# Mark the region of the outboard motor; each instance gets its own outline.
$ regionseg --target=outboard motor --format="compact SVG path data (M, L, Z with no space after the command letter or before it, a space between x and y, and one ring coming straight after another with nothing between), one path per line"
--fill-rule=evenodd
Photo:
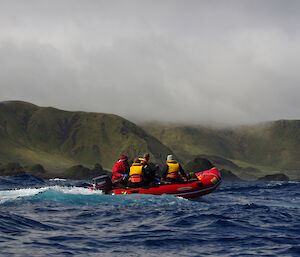
M111 191L112 187L112 182L109 176L107 175L102 175L92 179L93 181L93 189L96 190L101 190L106 194Z

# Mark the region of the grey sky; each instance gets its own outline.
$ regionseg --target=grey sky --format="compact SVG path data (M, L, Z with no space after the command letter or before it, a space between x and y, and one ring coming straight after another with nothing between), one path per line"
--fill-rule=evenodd
M14 1L0 1L0 101L9 100L24 100L43 106L53 106L62 109L114 113L134 121L141 120L156 120L201 123L206 122L214 123L239 124L281 119L300 119L300 71L300 1L251 0L221 1L185 1L149 1L112 1L40 0Z

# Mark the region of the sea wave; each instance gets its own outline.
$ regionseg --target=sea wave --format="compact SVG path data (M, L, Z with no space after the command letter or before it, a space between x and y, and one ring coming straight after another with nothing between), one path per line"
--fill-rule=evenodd
M206 256L254 256L258 255L277 256L299 256L300 201L298 193L300 188L300 183L280 182L264 182L222 183L221 187L209 195L193 200L188 200L168 195L155 196L151 195L105 195L97 191L92 191L84 187L89 181L38 181L29 177L18 180L20 188L14 188L16 184L9 185L9 181L17 182L14 177L6 177L3 186L0 190L0 251L2 255L27 256L64 256L68 255L85 256Z

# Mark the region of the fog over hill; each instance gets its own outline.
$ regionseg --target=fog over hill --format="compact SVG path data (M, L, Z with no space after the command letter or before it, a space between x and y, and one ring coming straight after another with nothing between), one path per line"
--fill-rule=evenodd
M184 164L197 157L206 158L215 163L218 168L224 168L238 173L249 178L261 177L272 172L285 173L294 180L300 177L299 169L300 165L299 157L300 153L300 120L280 120L262 124L232 128L216 128L204 126L179 125L160 125L156 123L150 123L146 126L139 126L117 115L91 112L73 112L61 110L51 107L42 107L29 103L17 101L0 102L0 164L5 164L9 162L19 162L30 166L40 163L53 174L60 174L65 169L75 165L82 164L91 167L98 163L109 170L121 155L126 154L132 159L146 152L151 153L151 162L163 164L168 154L173 154L175 158Z
M50 106L71 111L85 111L117 114L135 122L153 120L202 124L245 124L284 119L300 119L300 75L298 69L300 65L300 2L295 0L285 1L276 0L272 1L251 0L233 1L185 1L181 0L147 1L132 0L126 1L97 1L63 0L41 1L30 0L26 1L0 1L0 101L11 100L22 100L35 103L40 106Z
M248 126L242 126L227 128L218 128L203 126L179 125L153 124L149 123L143 126L145 130L171 149L184 160L190 160L198 156L204 156L212 161L216 163L220 163L222 167L237 171L242 177L247 173L251 174L260 173L260 170L271 171L282 171L287 172L291 177L296 178L300 177L300 162L299 158L300 152L300 120L277 120L279 121L266 122ZM232 163L228 162L229 159L242 166L238 167ZM219 156L228 159L226 161Z

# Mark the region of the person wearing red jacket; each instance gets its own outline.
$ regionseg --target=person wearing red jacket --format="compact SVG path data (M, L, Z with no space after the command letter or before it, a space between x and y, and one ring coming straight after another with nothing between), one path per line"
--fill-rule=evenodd
M113 177L112 175L112 181L115 185L119 186L128 184L127 183L128 177L130 167L128 162L128 158L126 155L122 155L124 156L121 156L120 161L119 159L113 167L112 170Z

